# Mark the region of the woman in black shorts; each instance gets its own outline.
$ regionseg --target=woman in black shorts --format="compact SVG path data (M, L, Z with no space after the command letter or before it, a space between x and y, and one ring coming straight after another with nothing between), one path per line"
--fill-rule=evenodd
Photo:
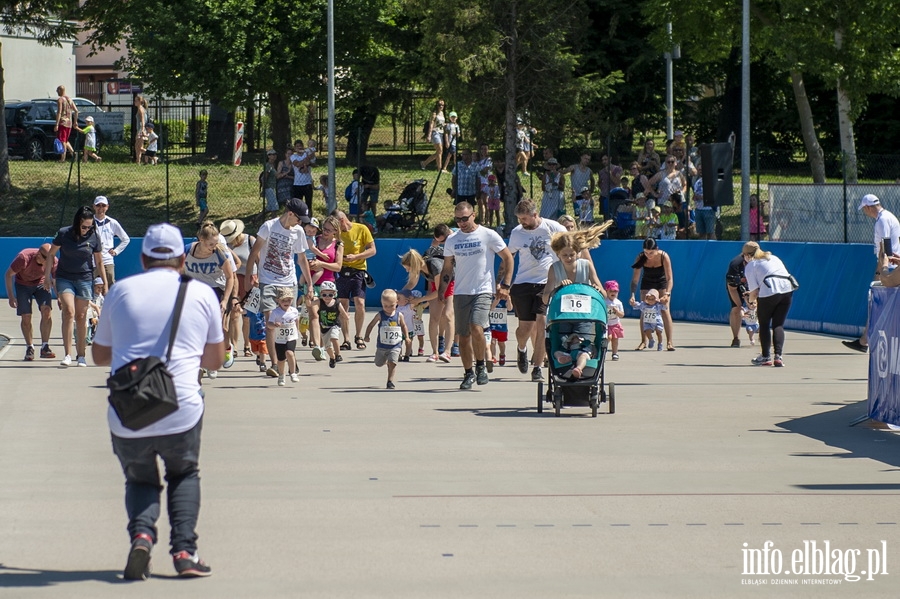
M661 313L667 341L667 351L675 351L673 339L673 323L671 313L671 293L673 286L673 278L671 260L667 253L659 249L655 240L651 238L646 238L643 244L643 249L632 266L634 270L630 287L632 300L635 298L635 292L639 287L642 298L649 289L657 289L660 294L660 302L665 308Z

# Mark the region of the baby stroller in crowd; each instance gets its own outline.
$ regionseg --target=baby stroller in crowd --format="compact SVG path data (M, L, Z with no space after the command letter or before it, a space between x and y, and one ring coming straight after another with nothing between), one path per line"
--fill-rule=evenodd
M430 229L428 223L424 218L427 212L428 204L428 198L425 191L426 179L419 179L411 182L403 189L395 203L387 208L384 217L384 225L380 228L384 231L405 231L416 230L425 231Z
M552 403L558 417L563 406L589 406L593 417L597 416L599 404L608 402L609 414L615 413L615 383L609 383L609 394L604 389L604 362L607 349L607 307L603 295L591 286L577 283L564 286L554 293L547 309L547 323L545 339L549 371L546 394L542 383L538 382L537 401L538 413L543 412L543 402Z

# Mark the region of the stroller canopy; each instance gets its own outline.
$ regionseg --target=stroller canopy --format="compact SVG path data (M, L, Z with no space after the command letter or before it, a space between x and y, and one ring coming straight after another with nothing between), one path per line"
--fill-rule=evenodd
M559 288L552 296L547 311L547 324L565 320L599 321L606 325L607 321L607 310L606 301L599 291L588 285L576 283Z

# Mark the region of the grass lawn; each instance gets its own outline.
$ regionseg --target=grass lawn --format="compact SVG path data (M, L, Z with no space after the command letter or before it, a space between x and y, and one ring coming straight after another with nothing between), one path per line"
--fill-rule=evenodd
M257 180L261 167L259 155L245 156L244 165L237 167L201 160L172 162L168 165L140 166L127 162L127 147L106 147L102 152L104 162L83 164L10 160L10 171L14 190L0 201L4 206L4 217L0 223L0 236L22 236L45 237L54 235L58 228L69 224L78 205L91 205L95 195L106 195L111 201L110 215L119 220L130 234L141 236L149 224L167 220L179 226L187 237L193 233L197 216L194 191L200 169L208 169L210 217L218 223L227 218L241 218L251 231L264 220ZM397 199L403 188L414 179L427 179L426 191L432 198L427 219L431 227L442 222L452 225L452 202L446 192L451 183L450 175L437 173L433 167L423 172L418 164L425 153L411 157L407 154L371 155L370 162L379 166L381 173L381 201ZM740 221L739 196L736 205L721 208L725 239L739 239ZM344 189L352 180L352 168L338 162L336 187L339 207L346 208ZM767 198L767 184L771 182L809 182L806 176L764 175L759 183L762 200ZM540 181L536 175L522 179L528 197L541 198ZM317 190L312 207L314 215L322 217L324 211L324 197ZM328 170L321 156L314 172L315 179ZM750 192L757 192L757 179L754 175ZM735 183L739 187L739 175L735 173Z

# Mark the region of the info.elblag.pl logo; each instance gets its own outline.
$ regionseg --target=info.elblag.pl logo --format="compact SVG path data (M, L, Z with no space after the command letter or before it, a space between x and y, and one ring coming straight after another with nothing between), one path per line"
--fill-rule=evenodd
M796 584L800 585L821 584L839 584L843 582L872 581L878 576L888 575L887 566L887 542L881 539L879 547L863 549L854 548L844 549L832 545L830 541L803 540L801 547L783 551L771 541L767 541L759 548L752 548L745 541L742 551L742 575L755 578L742 578L742 584L760 585L775 584Z

